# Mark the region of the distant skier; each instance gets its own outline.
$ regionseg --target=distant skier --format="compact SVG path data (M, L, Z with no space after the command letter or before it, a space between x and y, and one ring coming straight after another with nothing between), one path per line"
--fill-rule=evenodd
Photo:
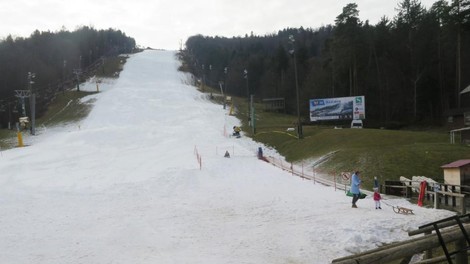
M233 136L237 137L238 139L240 136L241 128L237 126L234 126L233 129Z
M224 157L226 158L230 158L230 155L228 151L226 151Z
M259 147L258 149L258 153L257 156L258 154L258 159L263 159L263 152L262 147Z

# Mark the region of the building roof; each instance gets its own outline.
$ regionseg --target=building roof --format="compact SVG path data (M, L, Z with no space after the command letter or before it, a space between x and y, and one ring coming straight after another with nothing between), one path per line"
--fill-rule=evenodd
M458 132L468 130L470 130L470 127L463 127L465 128L455 129L450 131L451 133L454 132Z
M461 160L455 161L454 162L441 166L441 168L457 168L470 164L470 159L465 159Z

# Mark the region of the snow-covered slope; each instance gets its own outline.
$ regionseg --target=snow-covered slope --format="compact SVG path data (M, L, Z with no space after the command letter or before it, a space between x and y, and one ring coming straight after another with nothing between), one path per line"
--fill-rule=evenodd
M385 200L381 210L376 210L370 197L360 201L357 209L351 209L350 198L342 192L298 178L257 159L255 153L260 145L244 137L237 139L226 136L226 131L239 122L220 106L210 102L193 87L186 85L188 76L176 71L178 64L172 52L147 51L131 56L118 80L95 96L97 103L87 119L76 125L47 130L35 137L31 146L4 151L0 157L0 263L42 263L53 264L76 263L96 264L109 263L218 263L329 263L332 259L379 246L384 243L408 238L406 232L430 220L450 216L451 212L416 207L401 199ZM414 208L416 215L408 216L395 214L387 204ZM202 157L202 169L196 157L196 152ZM227 149L231 154L231 158L222 157Z

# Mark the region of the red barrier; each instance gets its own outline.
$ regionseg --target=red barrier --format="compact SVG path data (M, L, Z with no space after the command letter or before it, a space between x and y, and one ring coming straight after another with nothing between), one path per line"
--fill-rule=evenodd
M418 199L418 203L417 205L421 207L423 206L423 202L426 190L427 184L427 182L426 181L422 181L420 185L420 191Z

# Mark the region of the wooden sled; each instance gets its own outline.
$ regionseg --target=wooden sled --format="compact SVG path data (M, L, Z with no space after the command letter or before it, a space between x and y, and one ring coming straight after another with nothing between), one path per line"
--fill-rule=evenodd
M414 214L412 209L407 208L398 206L393 206L393 211L396 213L407 215L412 214Z

